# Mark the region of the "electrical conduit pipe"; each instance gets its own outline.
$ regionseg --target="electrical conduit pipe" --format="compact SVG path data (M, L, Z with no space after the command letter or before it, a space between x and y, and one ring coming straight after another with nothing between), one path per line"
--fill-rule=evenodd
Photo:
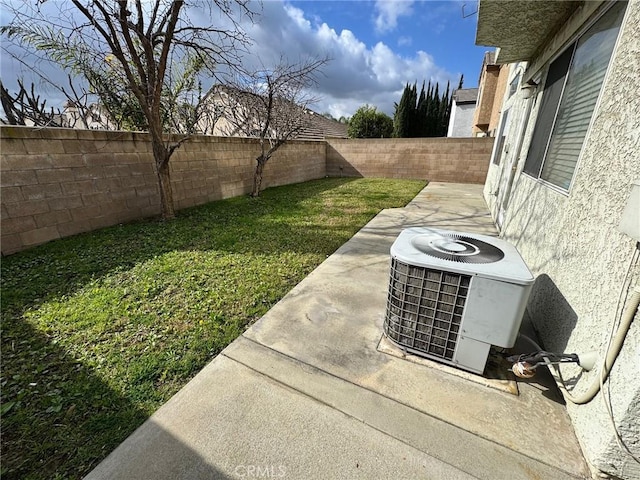
M635 286L631 295L627 306L623 313L620 324L605 357L603 364L597 377L586 391L578 396L572 395L566 388L558 370L545 358L548 367L552 375L559 386L566 400L578 405L582 405L590 402L597 394L600 390L602 385L606 380L622 348L626 336L640 304L640 286ZM532 339L526 339L535 344ZM543 349L536 345L536 348Z

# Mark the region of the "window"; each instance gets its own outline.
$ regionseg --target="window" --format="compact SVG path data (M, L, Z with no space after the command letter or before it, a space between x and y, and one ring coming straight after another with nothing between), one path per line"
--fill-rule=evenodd
M530 147L524 168L525 173L568 191L604 79L624 14L626 3L617 3L610 9L574 43L567 48L549 67L543 95Z
M509 127L508 118L509 110L505 110L502 116L500 127L500 131L495 142L495 149L493 153L493 164L500 165L504 146L505 139L508 134L508 125Z
M519 85L521 77L521 73L518 73L516 77L512 80L510 84L508 98L511 98L512 95L515 94Z

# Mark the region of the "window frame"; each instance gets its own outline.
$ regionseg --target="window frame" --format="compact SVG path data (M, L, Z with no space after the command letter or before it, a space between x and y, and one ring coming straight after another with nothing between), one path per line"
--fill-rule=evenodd
M522 72L517 72L514 76L509 83L509 91L507 99L511 98L516 92L517 94L518 89L520 86L522 78Z
M543 155L536 175L526 171L529 152L532 147L539 116L541 112L539 106L536 115L536 119L529 143L527 153L521 173L533 180L561 194L568 196L574 186L576 174L582 159L587 138L592 129L595 118L601 102L602 92L610 74L612 60L617 50L623 28L629 11L628 2L625 2L624 12L603 79L585 135L577 157L570 183L566 189L546 180L541 177L559 114L560 107L565 94L565 90L574 59L578 44L582 37L605 15L619 3L613 2L607 5L572 34L547 62L543 80L545 85L549 74L550 66L570 49L571 51L570 59L564 77L561 92L554 110L552 125L546 138ZM538 96L540 103L544 100L545 87Z

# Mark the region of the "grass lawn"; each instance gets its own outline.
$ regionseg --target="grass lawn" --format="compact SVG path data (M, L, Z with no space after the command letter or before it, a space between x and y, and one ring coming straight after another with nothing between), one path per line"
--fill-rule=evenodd
M79 478L87 473L219 352L383 208L404 206L426 183L419 181L364 179L325 179L266 190L259 199L240 197L182 211L175 220L167 223L153 220L114 227L53 242L3 259L1 267L2 333L2 457L2 479Z

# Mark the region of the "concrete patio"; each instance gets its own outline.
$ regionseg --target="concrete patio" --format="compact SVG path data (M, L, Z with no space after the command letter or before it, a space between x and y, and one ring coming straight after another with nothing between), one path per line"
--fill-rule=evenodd
M87 476L91 479L194 479L198 478L383 479L571 479L590 478L561 399L547 377L517 382L474 376L427 360L407 356L382 338L389 265L389 248L403 227L426 226L493 235L497 234L478 185L431 183L405 208L382 211L225 350Z

